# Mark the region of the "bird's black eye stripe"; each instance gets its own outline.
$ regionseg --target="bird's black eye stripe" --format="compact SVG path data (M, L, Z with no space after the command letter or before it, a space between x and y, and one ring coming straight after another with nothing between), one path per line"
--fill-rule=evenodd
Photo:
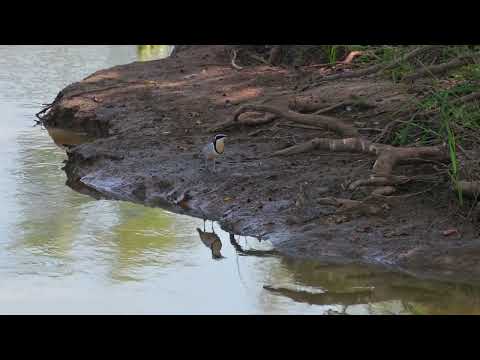
M220 134L217 135L216 134L213 140L214 151L218 154L220 154L217 149L217 141L226 137L226 135Z

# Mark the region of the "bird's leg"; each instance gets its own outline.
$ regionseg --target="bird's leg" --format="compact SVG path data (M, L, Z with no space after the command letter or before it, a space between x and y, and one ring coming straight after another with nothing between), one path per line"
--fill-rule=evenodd
M208 159L209 158L205 157L205 170L208 170Z
M211 224L213 234L214 232L214 222L212 220Z
M216 163L216 159L213 159L213 172L216 172L215 167Z
M206 219L203 219L204 225L203 223L204 230L202 231L206 232Z

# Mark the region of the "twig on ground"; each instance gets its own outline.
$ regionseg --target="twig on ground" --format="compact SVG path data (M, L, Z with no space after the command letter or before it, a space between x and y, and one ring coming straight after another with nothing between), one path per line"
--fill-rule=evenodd
M237 51L234 49L233 48L232 53L233 57L232 55L231 63L232 67L236 69L237 70L241 70L244 68L236 64L237 55Z

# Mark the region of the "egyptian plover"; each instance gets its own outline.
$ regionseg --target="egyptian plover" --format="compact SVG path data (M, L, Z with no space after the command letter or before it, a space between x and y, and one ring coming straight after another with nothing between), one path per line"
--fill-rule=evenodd
M207 144L203 149L203 154L205 158L205 166L208 170L208 160L213 160L213 172L215 172L215 166L217 157L221 156L224 152L225 147L224 140L227 136L223 134L216 134L212 141Z

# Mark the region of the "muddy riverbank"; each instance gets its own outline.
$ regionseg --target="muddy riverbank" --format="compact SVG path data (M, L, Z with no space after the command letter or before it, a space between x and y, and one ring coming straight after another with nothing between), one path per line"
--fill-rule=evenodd
M346 181L369 177L375 158L365 154L335 153L321 150L285 157L271 157L274 152L317 137L333 137L330 131L302 127L282 119L259 126L236 125L221 131L228 135L225 155L217 164L217 174L204 171L200 150L212 136L212 127L231 119L240 106L254 102L272 106L285 107L311 77L311 70L276 67L263 64L247 66L240 70L232 66L229 52L222 46L186 47L167 59L143 63L133 63L100 71L63 89L44 118L45 126L77 131L94 136L97 140L70 148L65 169L70 187L94 196L134 202L218 221L226 231L270 240L281 253L292 256L319 259L328 262L357 262L378 263L424 276L477 282L480 277L480 240L474 226L457 215L454 195L447 180L440 178L434 184L417 182L400 187L396 204L382 207L376 214L340 213L335 206L318 203L317 199L326 198L358 199L362 191L351 192L346 185ZM391 114L414 95L410 86L394 84L388 80L359 79L334 81L301 93L322 102L327 107L359 97L366 101L336 108L334 115L343 119L371 140L391 121ZM405 175L422 168L422 174L435 174L434 163L400 166L395 172ZM451 229L459 229L458 233L445 233Z

